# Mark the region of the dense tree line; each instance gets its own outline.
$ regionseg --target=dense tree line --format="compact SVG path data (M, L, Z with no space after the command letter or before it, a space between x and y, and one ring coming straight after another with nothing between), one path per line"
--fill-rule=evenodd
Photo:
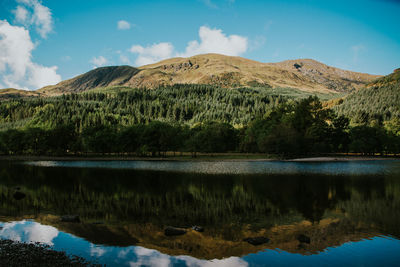
M21 99L0 102L0 127L4 129L26 125L31 127L52 128L62 125L73 125L79 132L88 127L108 125L106 126L117 125L128 126L138 124L144 124L155 120L169 122L177 122L192 125L198 122L217 120L235 125L243 125L264 114L276 106L286 101L290 96L280 96L276 91L262 88L251 89L247 88L231 89L221 88L205 85L175 85L168 87L162 87L152 90L125 88L114 88L110 90L65 95L57 97Z
M366 88L361 89L347 96L342 103L334 108L338 114L348 116L351 120L353 124L366 124L379 125L391 120L396 120L400 119L400 72L399 72L380 78L372 85Z
M58 124L54 127L26 127L22 129L10 129L0 133L0 151L5 154L58 154L91 152L98 153L133 153L137 155L163 156L167 151L181 151L192 152L194 156L199 152L258 152L285 156L337 152L356 152L365 154L384 153L400 153L400 122L392 121L387 127L362 125L354 127L349 127L349 119L343 116L337 116L333 110L324 108L317 97L310 97L296 102L288 101L276 107L243 127L236 129L231 124L221 121L211 121L195 124L191 127L177 122L154 121L129 125L117 124L96 124L82 128L70 121L70 124ZM99 94L83 96L86 97L99 97ZM72 95L64 98L81 97Z

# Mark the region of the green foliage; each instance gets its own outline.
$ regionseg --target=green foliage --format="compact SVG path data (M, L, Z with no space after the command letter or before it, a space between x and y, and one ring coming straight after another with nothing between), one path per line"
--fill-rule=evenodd
M59 125L72 124L81 132L84 128L101 125L117 125L128 126L143 123L147 123L154 120L169 122L177 122L192 125L198 122L209 121L219 121L229 123L233 125L243 125L264 114L288 98L280 96L278 92L271 92L265 88L247 89L249 88L235 89L218 88L205 85L177 85L170 87L161 87L153 90L118 88L109 88L105 90L96 90L86 93L65 95L57 97L13 100L0 103L0 124L7 124L11 127L21 121L28 121L25 125L32 127L53 128Z
M186 144L189 150L195 152L220 152L235 151L238 143L237 132L232 126L226 123L209 122L197 126L192 129L190 136Z
M79 141L77 133L75 131L73 126L61 125L53 129L31 128L27 128L23 130L10 129L0 133L0 149L5 154L36 154L40 155L45 154L64 154L70 151L74 151L79 150Z
M348 121L342 117L337 117L330 109L323 109L321 103L317 97L310 97L302 100L297 103L287 103L273 110L266 118L254 121L245 131L244 137L240 146L243 151L262 152L276 154L303 154L310 153L339 152L343 150L347 145L347 133Z
M343 115L351 118L351 122L354 124L381 124L392 119L400 119L400 82L386 84L383 86L377 86L361 89L345 98L342 104L335 107L335 109L339 115Z
M258 152L285 156L337 152L384 153L399 153L400 125L397 116L386 122L383 128L379 122L368 126L364 125L349 129L349 119L342 115L338 117L333 110L323 107L318 97L310 96L296 101L268 93L271 88L245 89L225 89L202 85L177 85L170 87L162 87L154 90L124 89L112 91L65 95L58 97L14 100L0 103L0 123L11 127L0 133L0 151L6 154L65 154L73 152L78 153L134 153L138 155L164 156L166 151L191 151L195 157L196 152L214 153L238 151L245 152ZM11 125L16 125L22 121L26 124L22 127L15 129Z

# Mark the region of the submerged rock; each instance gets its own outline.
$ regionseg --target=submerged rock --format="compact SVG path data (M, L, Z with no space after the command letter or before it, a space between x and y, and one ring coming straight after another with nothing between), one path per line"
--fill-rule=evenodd
M173 236L182 235L186 233L186 230L182 228L170 227L170 226L166 228L165 227L164 234L167 236Z
M21 200L26 197L26 194L22 192L18 191L13 194L14 199L19 200Z
M297 236L297 240L302 243L305 243L310 244L310 237L307 236L303 234L301 234Z
M260 236L261 237L251 237L243 239L243 241L245 241L255 246L267 243L271 240L269 238Z
M200 226L193 226L192 229L198 232L204 232L204 228Z
M65 216L61 216L61 218L60 218L62 222L70 222L79 223L80 221L80 219L78 215L63 215Z

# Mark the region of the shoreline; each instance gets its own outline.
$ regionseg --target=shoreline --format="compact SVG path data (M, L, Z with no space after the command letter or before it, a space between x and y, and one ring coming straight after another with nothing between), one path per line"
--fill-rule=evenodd
M25 155L0 155L0 161L174 161L199 162L203 161L218 162L236 162L243 161L254 162L273 161L296 162L333 162L356 161L369 161L400 160L400 157L390 156L371 156L349 155L314 156L294 158L289 158L283 159L275 157L275 158L259 154L231 154L226 153L222 154L201 154L194 158L194 157L183 155L160 157L145 157L116 155L87 155L47 156Z

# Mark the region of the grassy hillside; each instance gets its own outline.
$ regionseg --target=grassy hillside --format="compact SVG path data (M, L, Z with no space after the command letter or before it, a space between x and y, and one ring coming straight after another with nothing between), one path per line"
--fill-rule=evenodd
M41 89L37 90L37 92L44 94L48 96L64 94L71 93L78 93L95 88L102 87L123 85L139 72L139 70L135 68L128 66L113 66L111 67L105 67L97 68L86 73L71 79L63 81L56 85L52 86L47 86Z
M14 99L19 98L37 96L41 96L39 95L41 94L36 91L30 91L18 89L10 88L6 88L4 89L0 89L0 100Z
M37 91L41 93L50 96L87 91L96 88L118 86L153 89L163 86L169 86L177 84L203 84L226 88L254 87L273 88L292 88L315 94L326 94L347 93L360 88L379 77L379 76L347 71L331 67L311 59L304 59L285 61L278 63L263 63L239 57L233 57L216 54L207 54L184 58L172 58L157 63L136 68L128 66L115 66L98 68L68 80L63 81L56 85L48 86Z
M368 123L380 123L394 119L400 119L400 72L398 71L381 78L371 83L365 88L353 93L346 97L342 103L334 108L338 113L350 117L353 123L357 124Z
M380 76L378 76L347 71L331 67L311 59L302 59L285 61L277 63L263 63L239 57L232 57L215 54L207 54L203 55L199 55L188 58L177 58L169 59L153 64L140 67L143 72L142 76L149 80L153 79L145 73L149 72L154 77L159 77L159 79L168 78L163 81L167 84L176 83L196 83L217 85L223 87L254 86L254 85L269 86L275 88L297 88L303 91L314 92L347 92L359 88ZM137 82L146 85L146 80Z

